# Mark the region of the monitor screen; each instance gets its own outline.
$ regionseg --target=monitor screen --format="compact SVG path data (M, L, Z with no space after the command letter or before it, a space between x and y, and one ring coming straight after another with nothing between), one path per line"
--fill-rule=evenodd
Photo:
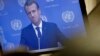
M63 39L72 38L73 36L78 35L86 36L86 29L84 19L81 8L80 4L80 0L38 0L34 1L37 3L36 5L35 3L31 4L25 4L26 2L26 0L0 0L0 38L2 46L4 51L15 49L21 45L23 45L27 46L27 49L29 49L29 52L42 52L47 51L56 50L60 48L62 48L63 45L59 42L61 41L61 43ZM38 26L40 26L40 31L37 30L34 28ZM39 6L39 9L38 7ZM63 37L64 35L64 38Z

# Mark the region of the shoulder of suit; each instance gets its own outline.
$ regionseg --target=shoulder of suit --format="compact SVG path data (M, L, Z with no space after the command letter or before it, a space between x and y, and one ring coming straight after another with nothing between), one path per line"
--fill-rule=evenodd
M32 28L32 24L29 24L29 25L23 28L22 30L27 30Z
M50 22L44 22L45 25L52 26L58 26L54 23Z

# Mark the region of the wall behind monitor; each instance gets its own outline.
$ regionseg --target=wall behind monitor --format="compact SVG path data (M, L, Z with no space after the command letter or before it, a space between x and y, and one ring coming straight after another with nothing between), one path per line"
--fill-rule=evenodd
M87 14L91 13L91 12L100 2L100 0L85 0L86 7L87 13Z

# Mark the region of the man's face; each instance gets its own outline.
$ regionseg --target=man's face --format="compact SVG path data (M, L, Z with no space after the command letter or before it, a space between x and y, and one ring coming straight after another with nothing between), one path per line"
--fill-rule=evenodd
M31 20L33 24L38 25L39 24L41 19L40 18L40 11L37 7L35 3L34 3L30 5L25 7L27 14L30 20Z

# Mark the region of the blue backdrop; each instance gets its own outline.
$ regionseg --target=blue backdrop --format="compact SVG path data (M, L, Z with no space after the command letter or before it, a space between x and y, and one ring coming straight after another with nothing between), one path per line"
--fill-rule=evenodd
M83 35L85 34L85 30L83 18L80 7L79 2L79 0L36 0L40 6L41 12L42 10L41 16L42 20L49 22L53 22L57 24L59 28L67 37L72 36L76 33L82 33ZM2 44L4 51L5 49L7 50L18 47L19 46L20 38L21 29L29 24L31 22L28 19L28 18L25 12L23 7L26 0L0 0L0 40Z

